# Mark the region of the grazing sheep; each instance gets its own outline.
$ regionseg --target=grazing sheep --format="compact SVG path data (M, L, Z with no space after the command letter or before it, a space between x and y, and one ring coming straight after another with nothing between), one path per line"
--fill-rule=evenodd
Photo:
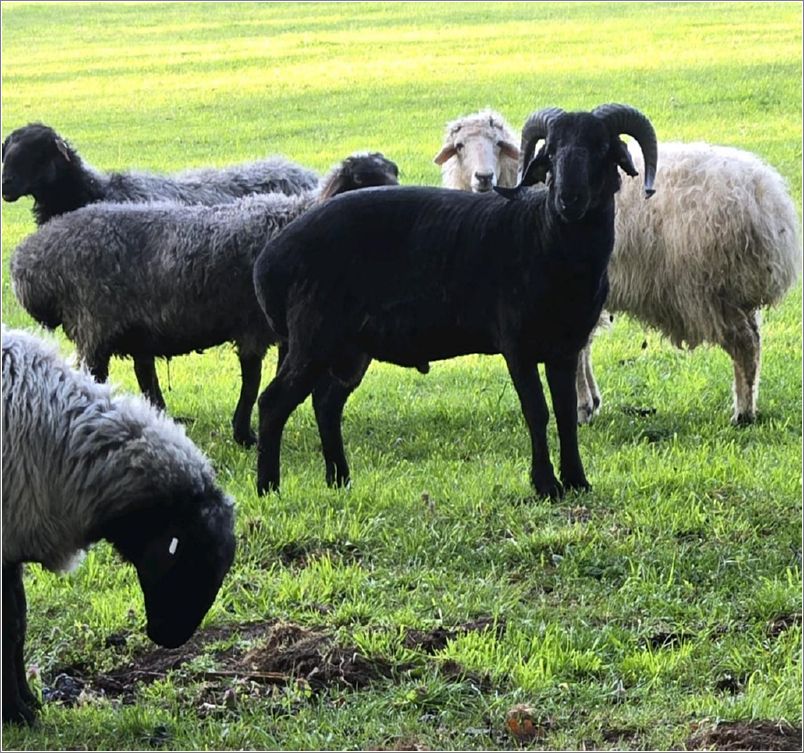
M259 390L262 361L268 347L276 341L255 299L252 278L252 266L265 241L315 204L344 191L399 182L397 166L377 153L358 153L346 159L324 178L318 191L295 197L273 194L248 197L227 205L206 207L165 204L95 204L53 219L19 244L11 260L11 274L16 298L35 320L50 328L62 325L67 336L75 343L80 357L99 381L107 379L110 356L132 356L140 388L158 408L165 406L154 367L154 358L186 354L231 341L237 345L242 377L241 392L232 423L236 441L247 446L256 441L249 420Z
M447 124L443 146L434 159L435 164L440 165L442 170L442 183L445 187L481 193L490 191L495 185L512 187L516 184L519 155L518 138L499 113L487 109L457 119Z
M389 188L340 196L302 216L267 244L253 268L258 301L286 350L276 376L259 398L258 493L279 488L280 438L289 415L311 392L323 448L328 483L346 484L349 477L340 428L344 402L363 377L371 358L408 366L470 353L503 354L532 437L532 484L540 495L558 496L562 490L550 463L546 439L547 411L536 364L543 361L555 411L561 450L560 474L565 488L588 488L577 445L575 377L578 355L599 315L608 291L606 271L614 240L614 195L620 185L618 166L631 176L636 174L619 132L635 136L646 156L645 191L650 196L656 161L655 135L649 121L633 107L605 104L591 113L567 113L555 108L532 113L522 132L523 181L517 189L496 189L504 196L487 196L434 188ZM548 189L524 189L551 174ZM544 138L545 144L534 158L535 145ZM322 379L329 379L329 389L318 389Z
M13 131L2 145L2 197L11 203L30 194L34 199L33 212L38 226L53 217L96 202L132 203L165 200L186 204L224 204L252 194L279 192L294 195L316 188L319 176L313 171L279 157L223 168L207 168L191 170L170 176L131 172L102 174L84 163L75 150L51 128L42 124L33 123Z
M662 189L659 201L644 203L637 187L630 182L616 196L615 245L609 267L609 311L626 313L659 330L677 346L693 348L705 342L721 346L733 360L734 423L747 423L755 420L761 353L759 308L779 302L801 272L801 254L796 210L780 175L756 156L740 149L697 143L660 143L656 186ZM494 151L497 135L480 132L474 137L484 144L463 152L461 174L470 176L478 171L499 174L499 186L514 187L516 178L503 170L511 161ZM593 372L589 344L582 350L577 371L578 422L588 424L601 408L601 395ZM471 190L467 180L455 182L452 171L444 171L443 186ZM610 314L604 310L593 334L610 323Z
M33 723L37 702L27 683L23 657L26 628L26 604L22 573L23 562L37 562L53 572L71 568L80 552L98 540L106 539L136 568L145 603L148 636L158 644L172 648L185 642L197 628L216 596L234 557L233 503L216 484L211 465L180 428L140 398L113 396L108 386L96 384L90 375L69 368L54 347L27 333L2 328L3 449L2 456L2 593L3 619L2 722Z

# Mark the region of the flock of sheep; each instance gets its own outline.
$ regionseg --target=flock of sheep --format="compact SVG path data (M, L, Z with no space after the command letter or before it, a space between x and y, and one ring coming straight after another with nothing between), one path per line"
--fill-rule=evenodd
M450 122L435 161L442 169L444 188L398 186L398 167L380 153L356 153L322 176L280 157L222 169L195 170L173 176L95 171L53 129L37 123L18 129L3 142L2 196L7 202L31 195L38 229L15 249L10 263L14 293L32 319L49 328L62 327L86 369L70 369L51 344L23 331L3 329L3 721L33 723L37 701L26 681L23 654L27 616L21 564L33 560L54 571L68 569L95 540L107 539L137 571L146 607L148 635L159 644L176 647L190 637L215 599L235 554L233 506L207 460L166 413L154 361L234 341L241 366L241 391L231 424L237 443L258 446L257 487L260 493L280 488L280 437L293 410L311 394L330 485L350 482L340 427L345 403L375 358L428 372L430 361L471 353L502 354L521 402L532 444L531 482L538 494L554 497L589 486L578 450L577 430L600 410L601 398L588 351L593 333L616 312L625 312L660 330L677 346L721 345L734 362L734 422L755 420L760 358L760 308L779 301L801 273L797 212L778 173L753 154L722 146L659 143L648 117L627 105L602 105L591 112L535 111L517 136L500 114L488 109ZM105 384L111 356L131 356L143 399L113 394ZM561 444L558 477L551 466L546 437L548 410L536 364L543 362ZM279 345L277 373L259 397L259 432L251 430L251 413L259 394L262 360L270 345ZM640 150L630 151L621 134L633 136Z

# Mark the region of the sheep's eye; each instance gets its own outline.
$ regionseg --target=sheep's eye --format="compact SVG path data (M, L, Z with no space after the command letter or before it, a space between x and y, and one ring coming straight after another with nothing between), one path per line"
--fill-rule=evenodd
M455 144L455 149L459 152L463 150L464 146L465 145L461 142L459 142Z

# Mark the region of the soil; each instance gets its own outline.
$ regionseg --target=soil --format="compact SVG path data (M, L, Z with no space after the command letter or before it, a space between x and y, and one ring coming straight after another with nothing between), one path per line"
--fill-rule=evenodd
M687 740L686 747L691 750L712 749L722 751L802 751L802 728L769 721L754 721L752 722L728 722L720 723L716 727L698 731Z
M274 620L266 622L231 625L200 630L184 645L175 649L157 648L139 653L132 661L111 671L93 675L82 665L63 667L53 672L44 692L45 700L74 706L81 695L101 692L108 697L119 698L125 703L133 703L139 685L162 679L172 670L177 670L203 653L209 653L215 661L215 670L197 672L199 678L223 685L235 678L255 681L262 684L282 685L303 681L313 690L334 686L356 689L363 687L376 680L392 676L392 668L387 662L366 658L355 647L338 645L328 633ZM237 635L240 643L223 650L206 652L205 648L208 644L229 639Z
M505 629L505 621L497 618L496 625L493 617L484 616L451 628L438 627L427 631L415 629L407 629L403 642L406 648L423 651L428 654L432 654L446 647L449 640L470 632L482 632L488 630L494 630L497 637L501 637Z

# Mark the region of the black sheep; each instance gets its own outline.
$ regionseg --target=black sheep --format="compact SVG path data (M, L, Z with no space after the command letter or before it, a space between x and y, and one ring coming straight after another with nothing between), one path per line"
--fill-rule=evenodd
M522 135L523 181L516 189L497 189L503 196L479 195L434 188L382 188L341 196L297 219L266 246L253 267L258 299L274 331L286 342L286 353L276 376L259 398L258 492L279 488L280 437L289 415L324 378L329 388L316 389L313 398L329 483L346 484L349 479L340 426L344 402L362 378L372 358L409 366L470 353L503 354L517 391L532 439L532 482L538 494L556 496L563 492L549 461L546 437L548 413L536 365L544 362L557 422L561 449L560 475L565 488L588 488L577 445L575 374L579 357L609 292L606 271L614 240L614 195L620 186L618 166L631 176L637 174L619 133L635 136L645 156L645 191L650 196L656 168L656 137L648 119L632 107L606 104L589 113L567 113L554 107L530 115ZM546 179L549 187L532 190L523 187ZM532 160L536 144L543 138L546 142Z

